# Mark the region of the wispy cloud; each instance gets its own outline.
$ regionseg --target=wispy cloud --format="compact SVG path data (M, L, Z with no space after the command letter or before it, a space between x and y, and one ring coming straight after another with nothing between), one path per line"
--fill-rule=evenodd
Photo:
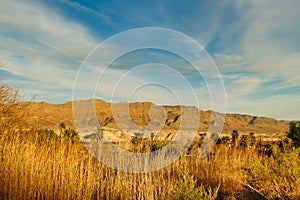
M109 16L106 15L100 12L85 6L75 1L74 3L74 1L66 0L56 0L58 1L68 5L69 6L70 6L77 9L85 12L90 13L101 18L104 22L111 24L112 24L112 21Z
M262 115L275 116L281 118L288 118L288 113L295 118L299 118L293 110L298 108L292 103L288 106L288 102L293 102L296 99L300 100L300 94L295 88L300 87L300 47L299 49L300 22L299 1L294 0L288 1L260 1L256 0L246 1L237 1L223 1L223 3L231 7L236 18L225 23L226 28L218 37L217 43L218 51L213 53L213 57L222 73L225 83L228 99L228 111L234 111L243 110L249 113L261 113ZM293 106L293 109L287 108Z
M3 69L19 76L40 82L48 85L53 88L67 88L71 89L77 69L87 53L96 45L99 39L92 37L84 26L69 20L45 5L38 1L33 1L30 3L16 1L5 0L0 2L0 17L1 27L0 34L1 46L0 51L1 59L7 66Z
M240 31L242 36L239 42L243 56L252 63L248 70L253 70L253 71L279 75L285 74L292 77L293 77L297 71L297 76L299 75L298 71L300 49L298 44L299 42L300 29L298 28L300 25L299 19L300 15L299 10L299 1L294 0L288 1L264 1L258 1L255 0L246 2L236 1L238 11L242 16L239 23L246 23L247 27L244 31Z

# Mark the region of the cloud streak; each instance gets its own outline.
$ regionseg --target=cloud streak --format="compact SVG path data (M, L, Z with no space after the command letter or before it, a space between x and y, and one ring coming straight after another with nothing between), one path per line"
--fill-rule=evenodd
M0 4L0 22L2 27L0 31L0 50L1 60L5 63L6 67L2 69L26 79L34 80L46 86L46 88L64 88L71 89L72 87L76 71L86 54L97 44L99 40L91 36L87 28L77 23L71 21L65 18L61 15L38 1L26 2L3 0Z

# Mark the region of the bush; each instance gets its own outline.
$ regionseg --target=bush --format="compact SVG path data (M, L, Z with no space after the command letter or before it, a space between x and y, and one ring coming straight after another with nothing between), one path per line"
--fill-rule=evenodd
M141 149L144 143L144 138L140 137L143 135L140 133L135 133L135 136L132 137L131 142L133 146L133 151L136 152L141 151Z
M67 139L73 143L77 143L80 142L79 134L75 129L71 128L67 128L64 122L61 122L58 127L59 127L60 131L60 136L62 137L64 137L69 138Z
M167 199L172 200L194 200L198 199L205 200L212 200L217 198L219 187L212 189L210 187L206 188L201 184L197 187L197 181L190 175L187 174L189 173L184 173L183 180L178 182L176 188L169 195Z
M300 147L300 121L296 122L290 122L289 132L288 134L288 138L291 138L294 143L294 144L296 148Z
M217 144L228 144L230 141L230 137L226 136L219 138L217 142Z
M288 152L292 150L294 146L294 143L291 138L286 137L286 138L281 139L277 144L278 147L280 148L281 152Z
M248 135L242 135L240 139L240 146L246 147L250 146L254 146L256 143L256 139L254 135L252 134Z
M238 145L239 134L237 130L233 130L232 135L232 143L236 148Z
M151 151L156 151L163 148L166 144L166 141L158 140L153 140L151 141L150 142L150 147Z
M272 157L262 157L258 160L250 160L246 162L243 168L247 174L246 179L248 183L262 193L269 199L299 199L300 195L300 186L299 188L300 180L300 169L299 165L300 159L297 155L299 152L299 150L287 153L283 153L274 151L276 146L272 147L270 144L269 146L272 151Z

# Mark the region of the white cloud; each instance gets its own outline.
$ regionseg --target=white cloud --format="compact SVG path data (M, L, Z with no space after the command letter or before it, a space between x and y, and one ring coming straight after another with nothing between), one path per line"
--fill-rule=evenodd
M277 76L285 76L286 79L292 78L296 76L299 77L300 73L299 68L299 57L300 53L299 42L300 28L299 30L300 22L299 1L295 0L287 1L260 1L254 0L249 3L240 4L240 12L243 12L242 21L249 22L240 42L243 52L243 56L252 63L252 64L248 70L270 74ZM297 84L300 85L300 78Z
M295 0L283 1L277 1L269 0L265 1L253 0L248 1L238 0L233 1L223 1L230 7L236 8L233 11L235 18L220 26L221 33L218 41L224 48L220 49L222 53L218 52L213 57L223 76L227 93L228 101L228 112L241 112L271 116L286 119L299 119L296 113L300 111L296 103L300 98L295 90L295 94L291 95L292 88L300 87L300 49L299 45L300 41L299 34L300 36L300 13L299 11L300 1ZM246 95L251 96L251 100L244 99ZM282 94L278 95L279 91ZM258 94L255 98L256 93Z
M214 57L217 59L228 61L232 62L233 61L241 61L243 59L240 55L232 54L234 55L219 54L214 54Z
M0 14L1 16L0 21L4 24L28 37L36 42L49 48L64 56L74 57L83 55L95 45L96 41L88 32L88 30L83 26L77 23L75 23L66 19L59 14L37 1L28 3L17 1L5 0L1 1Z
M261 78L255 77L248 75L238 74L234 74L236 75L224 75L223 77L225 82L225 86L227 94L227 95L242 96L251 93L255 92L259 87L259 85L267 81Z
M6 70L23 77L47 83L54 87L72 88L73 81L76 71L80 64L80 62L97 43L97 39L92 36L85 27L77 23L71 21L65 18L61 15L38 1L29 1L31 2L19 1L5 0L0 2L0 22L3 28L0 31L1 35L0 40L1 40L0 47L1 59L6 65Z

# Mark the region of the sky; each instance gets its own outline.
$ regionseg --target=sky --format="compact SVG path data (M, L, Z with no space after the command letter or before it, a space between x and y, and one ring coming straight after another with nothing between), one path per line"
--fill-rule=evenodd
M37 94L36 101L45 101L53 103L63 103L72 99L74 86L81 68L92 50L115 35L132 29L148 27L158 27L179 32L193 39L201 45L207 54L206 61L210 58L217 67L224 84L226 96L226 112L231 113L242 113L291 120L300 120L300 54L300 0L267 0L263 1L255 0L182 1L175 0L147 1L51 0L1 0L0 5L0 75L10 86L18 88L26 100ZM205 73L201 75L183 58L173 53L157 49L142 49L127 53L112 61L102 80L95 83L95 96L85 92L85 84L81 85L80 90L83 98L98 98L108 101L151 101L158 104L178 104L193 105L190 95L192 89L198 101L198 107L205 110L211 109L211 97L206 85ZM99 52L102 59L126 45L126 40L121 44L106 45L106 51ZM177 38L172 45L178 48L185 42L183 38ZM182 51L188 51L188 47L182 47ZM184 97L182 101L178 101L178 96ZM118 86L116 94L111 92ZM130 93L126 92L129 88L134 89Z

